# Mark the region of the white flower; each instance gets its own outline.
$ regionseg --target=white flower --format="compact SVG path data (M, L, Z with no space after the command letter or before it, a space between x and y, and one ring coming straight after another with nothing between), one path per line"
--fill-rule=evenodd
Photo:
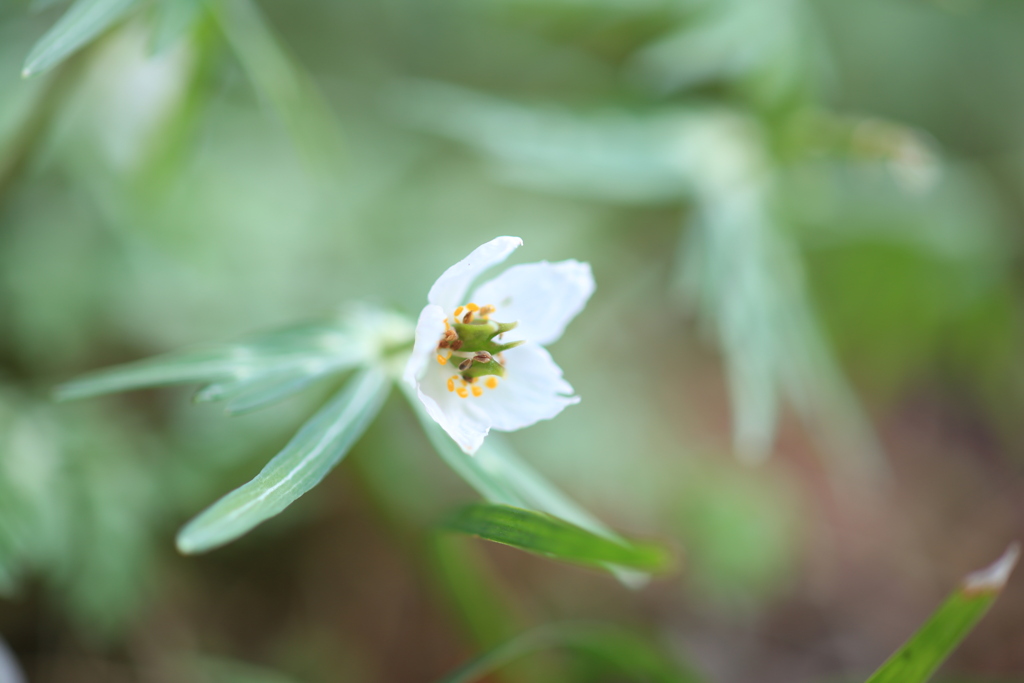
M490 429L513 431L553 417L579 400L546 349L542 348L559 339L568 323L582 310L595 287L589 264L571 260L556 263L542 262L513 266L494 279L479 286L468 299L466 295L474 279L485 270L505 260L523 241L506 235L486 243L446 271L433 285L417 324L414 349L405 369L404 380L413 386L430 416L470 455L479 448Z

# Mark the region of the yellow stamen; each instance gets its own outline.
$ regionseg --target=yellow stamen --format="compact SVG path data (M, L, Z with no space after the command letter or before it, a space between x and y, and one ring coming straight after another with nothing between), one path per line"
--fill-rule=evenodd
M496 389L498 385L498 381L496 377L491 376L486 379L485 382L486 387L490 389Z
M457 318L461 315L464 310L464 306L459 306L454 312L454 317Z
M474 397L478 397L482 395L483 391L479 385L475 384L471 386L471 391Z
M441 365L445 365L447 363L447 359L444 355L438 354L436 358L437 358L437 362Z
M477 304L473 303L469 303L465 306L469 311L474 312L475 312L481 309L480 308Z
M480 308L479 313L481 316L485 317L490 315L496 311L496 307L492 305L486 305Z
M457 395L461 398L467 398L469 393L465 387L460 387L456 389L456 391Z
M459 378L463 387L467 385L467 381L463 378L459 377L461 378Z
M454 381L456 377L454 375L453 377L448 379L447 382L447 389L450 393L451 392L455 391Z

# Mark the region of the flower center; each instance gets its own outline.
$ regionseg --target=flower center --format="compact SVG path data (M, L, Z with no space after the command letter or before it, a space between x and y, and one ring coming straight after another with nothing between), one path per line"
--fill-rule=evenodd
M504 378L506 373L502 352L523 343L523 341L501 343L501 338L504 333L516 327L518 323L498 323L489 318L497 309L492 305L479 306L473 302L455 309L453 315L445 320L445 331L437 346L437 361L442 365L450 363L458 368L458 373L447 379L447 390L467 399L470 395L478 397L484 393L481 384L491 390L498 387L498 378Z

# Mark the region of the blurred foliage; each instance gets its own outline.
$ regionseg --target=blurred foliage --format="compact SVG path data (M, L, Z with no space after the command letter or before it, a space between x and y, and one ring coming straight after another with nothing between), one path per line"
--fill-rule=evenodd
M1023 5L985 0L757 0L490 0L486 1L12 0L0 4L0 592L0 629L35 681L139 680L188 660L215 680L426 680L545 621L595 616L659 634L673 662L692 661L716 681L861 679L910 631L956 573L1020 531L1022 367L1018 261L1024 167ZM447 463L491 502L541 509L596 533L590 509L617 529L679 542L686 558L682 575L622 598L610 581L492 548L451 544L426 531L473 495L428 455L432 447L403 401L389 400L336 476L231 548L188 563L172 554L173 533L196 512L252 478L336 389L326 370L239 387L236 377L200 378L223 404L189 406L176 388L70 405L47 401L53 386L95 369L330 315L349 300L415 313L438 268L499 233L524 237L524 260L578 258L594 264L598 293L555 352L584 402L466 462L439 446ZM1024 672L1006 624L1024 613L1013 590L949 669L948 680L1002 680ZM567 666L541 658L505 671L510 680L618 680L601 666ZM254 612L286 595L287 617L259 621L229 600L237 589ZM224 419L220 407L246 408L252 397L282 399L274 409ZM312 620L320 602L360 619L359 627ZM339 605L329 598L351 584L374 598ZM333 648L340 658L303 667L301 652ZM424 592L448 608L443 618L415 598ZM780 455L752 470L721 455L733 450L748 463ZM398 547L398 570L374 544ZM497 487L489 466L518 484ZM339 544L345 560L317 554Z

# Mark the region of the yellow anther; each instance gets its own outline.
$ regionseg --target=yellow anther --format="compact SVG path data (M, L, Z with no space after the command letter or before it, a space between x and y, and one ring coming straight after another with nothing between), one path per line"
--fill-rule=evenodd
M461 398L467 398L469 394L468 390L464 387L460 387L456 389L457 395Z
M440 365L445 365L447 362L447 358L444 356L440 354L436 355L437 361Z
M457 318L461 315L464 310L465 310L463 306L459 306L454 312L454 317Z
M496 307L492 305L485 305L479 309L479 314L485 317L490 315L496 311Z
M460 379L462 386L465 386L469 383L465 379L460 377L459 379Z
M491 376L486 379L485 382L486 387L490 389L496 389L498 385L498 381L496 377Z
M474 397L480 397L483 393L483 389L478 385L475 384L471 386L471 391Z
M444 319L444 323L446 330L446 331L450 329L450 325L447 318Z
M447 379L447 389L450 393L451 392L455 391L455 388L454 383L455 377L454 377Z
M469 303L464 307L470 311L475 312L479 310L480 310L480 308L477 304L473 303Z

